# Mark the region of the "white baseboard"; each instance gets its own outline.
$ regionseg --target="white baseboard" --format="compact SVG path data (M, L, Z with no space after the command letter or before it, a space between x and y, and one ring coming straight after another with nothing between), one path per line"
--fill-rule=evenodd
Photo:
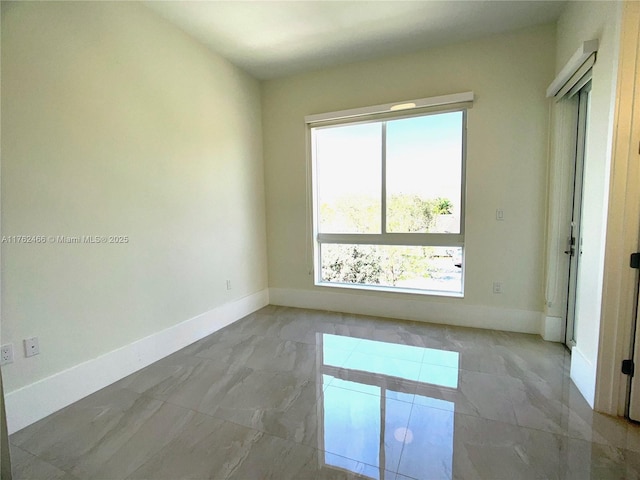
M6 394L5 403L9 435L57 411L182 348L244 317L269 304L269 293L266 289L259 292L220 306L202 314L103 355Z
M540 334L545 341L558 342L563 342L563 320L561 317L547 316L543 314L542 317L542 322Z
M540 334L541 328L541 312L471 305L449 303L419 299L402 299L376 295L314 290L270 288L269 293L270 303L276 305L315 309L419 321L442 324L527 333Z
M571 360L570 377L580 392L592 409L594 408L595 400L596 368L594 364L588 360L578 348L574 346L572 349Z

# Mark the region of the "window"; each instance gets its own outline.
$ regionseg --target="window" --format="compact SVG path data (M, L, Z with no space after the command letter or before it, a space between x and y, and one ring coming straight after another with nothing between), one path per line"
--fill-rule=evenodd
M361 116L354 111L306 117L310 126L313 191L313 218L315 245L315 281L320 285L378 289L459 296L463 294L464 192L466 110L471 102L449 102L421 110L413 106L422 100L400 105L409 105L409 110L387 111Z

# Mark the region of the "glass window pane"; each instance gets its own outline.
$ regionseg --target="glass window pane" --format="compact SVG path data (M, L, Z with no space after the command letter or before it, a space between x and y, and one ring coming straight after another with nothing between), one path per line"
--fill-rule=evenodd
M424 290L462 293L462 247L393 246L379 245L322 244L321 248L322 282L380 286Z
M382 124L378 123L363 124L325 128L314 130L317 188L318 228L320 233L381 233L381 184Z
M387 231L394 233L427 232L432 233L460 233L462 161L462 142L463 112L453 112L391 121L387 122L386 186L387 190Z

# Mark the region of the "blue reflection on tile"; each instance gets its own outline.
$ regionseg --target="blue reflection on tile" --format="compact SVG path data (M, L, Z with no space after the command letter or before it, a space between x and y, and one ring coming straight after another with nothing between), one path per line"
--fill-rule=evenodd
M458 368L454 368L437 365L423 364L417 382L453 388L457 388L458 384L458 375L459 371Z
M439 409L453 412L455 409L455 403L443 400L420 395L415 395L413 402L417 405Z
M323 428L319 449L325 451L325 464L376 479L385 471L415 479L452 478L455 403L414 393L418 383L453 388L458 387L459 354L454 352L324 334L322 338L324 363L320 368L328 367L322 374L324 390L321 399L322 404ZM415 383L404 382L397 379L407 380Z
M459 352L449 351L376 341L331 334L322 334L324 365L366 372L434 385L452 388L457 388L458 384Z
M377 480L379 477L379 469L361 463L354 460L330 453L331 452L324 452L325 464L330 466L335 467L369 477Z
M338 378L332 378L330 386L333 387L341 388L371 395L375 395L379 397L380 395L381 388L377 386L349 381Z
M381 404L380 389L377 395L330 386L324 391L323 408L324 443L320 448L325 451L325 463L337 467L352 470L342 456L360 463L392 471L397 471L405 444L412 404L385 398ZM381 427L384 422L384 457L381 451ZM378 472L374 469L364 474L373 478L378 478ZM332 457L327 454L340 455ZM376 472L374 476L371 472Z
M373 354L373 355L415 362L421 362L424 356L425 348L399 344L362 339L356 346L355 351L367 354Z
M421 364L416 362L380 356L358 352L354 352L343 366L345 368L406 379L409 380L418 381Z
M415 395L413 393L399 392L387 389L385 392L386 398L389 399L396 400L408 403L413 403Z
M323 361L325 365L338 367L342 367L346 363L348 359L351 354L351 351L333 347L328 347L325 345L323 349Z
M412 406L410 403L403 402L387 399L385 402L384 419L385 431L384 435L385 469L396 472L399 465L404 445L405 447L406 434Z
M424 355L422 359L422 364L428 364L445 366L455 368L457 369L459 366L459 354L458 352L443 350L428 348L424 348Z
M454 405L452 404L449 410L425 407L414 404L408 426L408 431L412 441L406 441L397 473L420 480L445 479L451 479L453 466L454 418Z
M356 347L363 339L340 335L329 334L323 333L322 338L323 346L326 348L333 348L351 351L353 351Z
M324 391L324 440L323 451L332 453L371 465L379 466L380 426L380 397L330 386ZM349 468L343 465L334 465L340 467ZM325 457L325 462L332 461Z

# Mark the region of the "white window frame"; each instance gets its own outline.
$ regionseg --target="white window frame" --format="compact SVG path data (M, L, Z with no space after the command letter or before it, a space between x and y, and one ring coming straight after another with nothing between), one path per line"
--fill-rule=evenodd
M310 166L311 200L312 212L311 219L313 247L314 285L320 286L396 292L457 297L464 297L464 269L466 182L467 120L467 110L472 107L474 96L473 91L464 93L428 98L306 116L305 121L307 128L308 160ZM381 233L369 234L319 233L318 229L319 209L317 194L317 170L313 132L317 129L346 125L380 122L450 112L462 112L462 136L460 229L459 233L390 233L386 231L386 147L386 123L382 124L381 226ZM460 292L441 291L363 284L353 284L329 282L322 281L321 244L344 244L455 247L462 247L462 284Z

